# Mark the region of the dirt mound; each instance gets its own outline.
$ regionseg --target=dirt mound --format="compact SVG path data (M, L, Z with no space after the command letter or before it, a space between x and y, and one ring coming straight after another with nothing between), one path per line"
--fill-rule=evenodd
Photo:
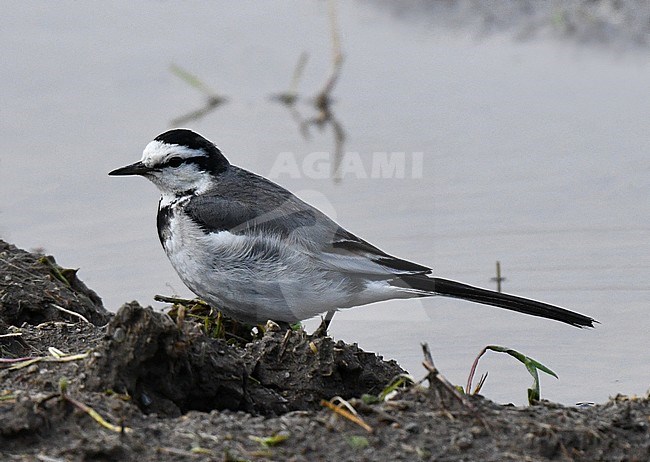
M105 325L110 315L103 307L100 297L76 277L77 270L62 268L57 265L53 257L26 252L0 239L0 318L7 324L19 326L26 322L35 325L48 321L63 321L79 319L76 313L95 325Z
M107 334L88 362L90 387L97 390L110 389L131 395L143 411L176 416L191 410L207 411L227 409L265 415L320 408L320 399L328 399L337 395L347 398L367 393L378 393L394 377L404 371L394 362L385 362L373 354L363 352L355 345L336 343L329 337L312 337L301 331L267 331L262 339L242 347L204 335L194 322L185 322L179 327L166 315L153 312L152 308L143 308L134 302L123 306L109 324Z

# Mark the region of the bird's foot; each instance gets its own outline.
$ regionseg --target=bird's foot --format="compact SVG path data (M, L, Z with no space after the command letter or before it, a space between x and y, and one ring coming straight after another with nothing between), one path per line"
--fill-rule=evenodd
M326 337L329 326L336 311L332 310L326 313L321 322L319 326L314 332L313 337Z

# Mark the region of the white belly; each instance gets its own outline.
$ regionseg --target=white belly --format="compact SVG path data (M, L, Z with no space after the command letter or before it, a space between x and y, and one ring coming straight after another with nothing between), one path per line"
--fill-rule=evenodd
M264 322L269 319L291 322L308 318L332 309L351 306L352 298L346 286L350 283L345 276L327 270L289 239L258 236L236 235L226 231L207 234L197 225L182 214L174 213L169 222L169 227L163 245L170 261L184 283L197 295L232 317L247 322Z

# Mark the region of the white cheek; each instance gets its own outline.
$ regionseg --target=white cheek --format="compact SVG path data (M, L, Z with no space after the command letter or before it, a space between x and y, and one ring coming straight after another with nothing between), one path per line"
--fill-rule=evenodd
M193 184L197 178L198 172L190 167L188 166L183 166L170 170L166 169L163 171L162 180L171 189L178 191L193 189Z
M187 164L174 169L168 167L160 171L151 173L148 177L159 189L164 195L169 194L173 195L188 192L195 194L201 194L209 190L213 184L213 180L210 174L199 170L193 164Z

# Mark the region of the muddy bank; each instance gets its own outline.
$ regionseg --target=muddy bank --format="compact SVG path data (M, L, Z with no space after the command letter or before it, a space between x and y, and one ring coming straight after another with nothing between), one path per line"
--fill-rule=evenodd
M0 454L3 460L297 460L488 460L650 460L649 399L620 397L600 405L582 408L566 407L546 402L526 408L499 405L477 396L462 403L434 380L432 386L416 385L398 391L388 400L368 399L379 395L402 368L356 346L299 331L283 331L272 326L262 335L247 342L211 338L190 318L173 318L131 302L112 315L102 307L100 298L52 261L0 242ZM321 404L337 396L351 404L346 418ZM108 429L90 416L89 408L105 419ZM425 377L425 369L411 372L416 378Z

